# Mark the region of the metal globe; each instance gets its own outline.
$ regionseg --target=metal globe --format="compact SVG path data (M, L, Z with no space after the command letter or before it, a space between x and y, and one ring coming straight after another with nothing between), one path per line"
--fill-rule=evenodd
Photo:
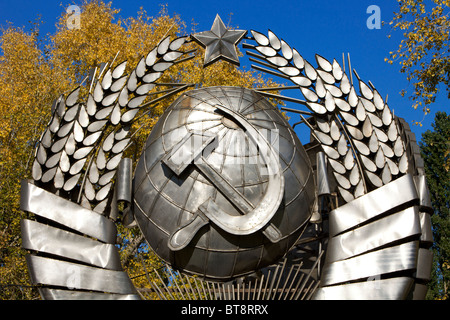
M134 185L134 212L137 222L150 246L158 256L178 270L210 280L223 281L246 275L276 262L286 254L299 238L311 216L315 193L313 171L307 154L294 132L280 111L254 90L234 87L207 87L187 92L178 98L161 117L148 138L135 172Z

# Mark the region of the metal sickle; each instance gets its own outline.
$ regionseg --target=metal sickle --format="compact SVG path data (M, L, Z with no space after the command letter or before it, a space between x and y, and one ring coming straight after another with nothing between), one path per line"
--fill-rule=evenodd
M241 213L241 216L234 216L225 212L210 198L199 207L193 218L174 232L169 239L169 248L174 251L180 250L188 245L199 229L211 221L225 231L237 235L248 235L260 230L272 242L278 242L281 238L281 233L270 221L280 206L284 192L284 178L276 152L262 134L246 119L234 111L220 105L216 105L217 109L229 116L245 129L251 140L258 146L267 168L268 180L267 190L262 200L255 206L249 201L218 172L212 167L202 155L206 148L214 148L218 141L216 136L208 135L203 132L198 133L192 132L173 148L162 160L173 171L179 176L189 164L193 163Z

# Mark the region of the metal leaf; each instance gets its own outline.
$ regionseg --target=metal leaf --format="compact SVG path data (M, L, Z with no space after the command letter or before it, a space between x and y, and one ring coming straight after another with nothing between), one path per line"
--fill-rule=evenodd
M103 131L98 131L86 137L83 141L83 145L86 146L90 146L94 144L98 139L101 136L102 132Z
M351 185L356 186L361 181L361 177L358 166L354 165L353 169L351 170L349 180L351 184Z
M386 184L392 181L392 174L387 164L386 164L383 170L382 171L381 177L383 184Z
M287 75L293 77L293 76L297 76L301 73L300 72L297 68L293 67L279 67L278 70Z
M351 107L356 107L359 101L358 96L356 94L354 87L352 86L349 93L348 97L348 101Z
M101 84L102 83L98 82L97 83L94 90L93 97L95 102L100 103L103 99L104 92L101 86Z
M351 170L355 165L355 160L353 155L352 150L348 149L348 151L344 158L343 163L345 167L347 170Z
M371 136L368 143L369 150L373 153L374 153L378 151L380 146L379 145L380 142L375 132L376 131L374 131Z
M293 49L293 62L295 66L301 70L304 68L305 64L305 62L302 56L298 53L296 49Z
M145 61L146 60L144 56L139 62L136 67L135 70L136 76L139 78L141 78L145 76L147 68Z
M102 120L108 117L112 111L114 107L114 106L111 105L111 106L104 108L100 110L96 113L95 118L97 120ZM89 124L88 130L92 132L97 130L89 130L89 126L90 128L92 126L92 122L90 126Z
M110 183L114 176L115 176L116 172L116 170L112 170L104 174L100 177L99 182L98 180L99 185L104 186L109 183Z
M379 148L376 154L375 159L375 163L377 167L381 169L382 168L385 166L386 162L386 158L381 148Z
M35 181L39 181L41 179L42 175L42 169L40 164L39 164L37 160L36 159L33 163L32 170L32 176Z
M317 78L317 73L315 69L308 61L304 60L305 68L304 66L305 72L305 74L310 80L315 81Z
M270 30L269 29L268 33L270 45L277 51L281 49L281 43L277 36Z
M317 94L319 98L323 99L326 95L327 91L325 88L323 81L321 78L317 78L315 88L316 94Z
M293 57L293 52L291 48L285 41L281 40L281 50L283 55L287 60L291 60Z
M387 158L385 158L386 163L387 163L392 174L393 175L398 175L399 173L399 169L398 165L394 163L391 159Z
M340 85L340 88L343 93L347 95L348 94L349 94L351 89L351 85L347 75L344 73L343 73ZM336 79L336 76L335 77Z
M93 162L89 170L89 176L88 174L89 180L92 184L96 184L98 182L99 178L99 172L97 167L95 163L96 162Z
M121 119L120 105L118 104L116 104L113 109L113 110L111 114L110 120L113 125L118 125Z
M57 189L61 189L63 187L65 180L64 182L64 177L63 173L60 168L57 168L54 179L53 178L54 183L54 187Z
M303 87L299 88L301 89L302 93L306 99L310 102L316 102L318 101L318 97L317 94L313 91L309 89Z
M73 137L76 142L82 142L84 138L84 131L80 124L79 125L78 121L75 121L74 125L74 129L72 135L73 133Z
M53 143L52 148L51 146L51 150L53 153L57 153L59 152L64 148L66 143L68 139L68 137L65 137Z
M84 147L75 151L74 155L73 153L73 157L76 161L77 160L84 158L92 151L93 147Z
M344 135L341 135L338 142L337 149L337 150L341 156L343 156L347 154L348 150L347 140L346 140Z
M341 134L338 126L337 125L335 120L333 120L331 121L330 130L330 134L331 138L335 141L337 141L341 138Z
M335 82L335 80L333 76L329 73L322 70L316 70L319 76L325 83L330 84L334 84Z
M84 158L74 163L71 167L69 172L71 175L75 175L79 173L83 168L86 162L87 158Z
M117 79L121 78L125 71L127 63L127 61L125 61L116 66L112 74L113 79Z
M332 95L329 91L327 91L325 97L325 106L328 112L332 112L334 111L336 106L335 103L334 97Z
M371 89L362 81L360 79L359 83L360 91L363 96L367 99L370 100L373 98L373 93Z
M168 51L171 40L170 41L170 36L168 36L158 44L158 50L157 48L158 54L158 55L162 56L163 55Z
M384 153L386 157L391 158L394 156L394 152L393 149L384 143L380 142L380 147L382 148L383 152Z
M188 37L180 37L175 39L170 43L169 48L170 50L175 51L179 49L186 41Z
M152 83L159 79L162 75L162 72L154 72L147 75L143 78L143 82L148 83Z
M57 153L48 158L45 164L46 167L48 168L52 168L58 165L61 156L61 152Z
M327 91L328 90L333 96L334 97L339 98L343 96L343 94L341 90L337 87L333 85L327 84L325 83L324 85Z
M94 116L97 110L97 106L95 102L94 98L90 93L89 95L86 106L86 110L89 116Z
M318 103L307 102L307 105L309 109L318 114L325 114L327 113L327 109L322 105Z
M103 142L102 148L104 152L109 152L112 148L114 145L114 138L115 134L114 131L109 134L108 135Z
M163 56L163 60L167 62L171 62L174 61L183 55L183 52L173 51L167 53Z
M276 57L268 57L266 60L275 65L278 67L283 67L288 65L288 60L283 57L279 56L274 56Z
M344 74L341 67L338 62L337 62L335 58L333 61L332 68L332 73L334 78L338 81L342 80L344 75ZM341 85L341 90L342 88L342 83Z
M343 198L345 202L352 202L350 201L354 200L354 196L348 191L343 188L342 188L338 186L339 192L342 197Z
M129 101L128 106L131 110L132 109L139 107L142 103L147 97L148 96L139 96L134 98Z
M345 174L346 172L346 171L345 167L341 163L337 161L332 159L328 159L329 162L334 171L340 174Z
M82 126L80 127L86 128L89 124L89 116L84 105L81 105L78 117L78 123Z
M388 130L387 134L390 141L393 142L397 139L398 135L398 129L396 124L395 121L392 121L388 129Z
M68 172L70 168L70 160L66 152L63 150L61 153L61 155L59 165L62 172ZM61 186L62 188L62 185Z
M97 155L96 162L97 167L99 170L103 170L106 166L106 157L104 152L103 149L100 148Z
M351 106L348 103L348 102L343 99L337 98L334 99L336 104L341 111L348 112L351 110Z
M400 157L403 155L404 151L404 146L403 141L400 136L399 136L395 142L394 147L394 152L395 156Z
M365 143L355 140L353 143L358 151L362 154L367 156L368 155L370 154L370 150L368 146Z
M332 69L332 65L328 60L321 56L317 54L316 53L315 57L319 67L323 70L327 72L332 72L333 68Z
M97 132L101 130L108 121L109 120L98 120L100 121L95 121L90 124L87 129L88 132ZM107 115L111 112L112 107L106 109L109 109L107 110L105 110L105 114L108 110Z
M363 180L362 182L362 178L356 187L354 194L355 198L361 197L361 196L365 194L364 185Z
M263 34L253 30L251 30L251 32L254 38L257 43L263 46L268 46L269 44L269 39L264 35Z
M297 84L304 87L308 87L313 83L308 78L301 76L298 76L290 78L291 80L292 81Z
M373 131L373 127L369 119L370 118L366 118L364 122L363 121L362 129L363 135L367 138L371 136L372 136Z
M102 81L102 86L103 90L109 90L112 84L112 73L110 69L105 73L105 74Z
M360 101L363 103L364 107L367 111L367 112L372 113L376 111L375 105L369 100L365 98L361 97L360 96Z
M377 110L383 110L385 106L384 102L381 96L376 89L373 92L373 102Z
M149 67L153 66L157 59L157 48L156 48L152 50L148 53L148 54L146 58L146 65Z
M352 137L357 140L362 140L364 137L362 131L358 128L354 126L346 125L345 127L351 136Z
M48 170L42 175L41 180L43 183L47 183L51 181L55 175L56 173L57 167L55 167L53 168Z
M333 172L334 175L336 179L336 182L343 188L347 190L350 189L351 185L350 181L347 178L340 174L335 172Z
M125 139L121 141L117 143L116 143L112 149L112 152L115 153L119 153L123 151L129 143L129 141L132 139Z
M95 197L95 200L100 201L104 200L108 195L111 189L112 183L110 182L109 184L100 189L97 193Z
M339 154L334 148L324 145L322 145L322 148L327 156L332 159L336 160L339 159L340 155Z
M389 126L392 123L393 117L392 113L387 105L385 105L383 110L382 117L382 121L385 126Z
M380 177L372 172L366 171L365 173L370 182L376 187L380 187L384 184L383 183Z
M37 160L39 164L44 165L47 160L47 154L45 149L42 144L40 144L37 150L36 155L36 160Z
M380 128L378 127L382 127L383 124L381 119L376 115L372 113L367 113L368 118L369 117L372 124L374 126Z
M255 49L262 54L267 57L272 57L276 55L278 53L273 48L266 46L257 46Z
M404 174L407 173L408 169L408 163L407 154L406 151L400 159L398 164L399 170L400 172Z
M326 145L330 145L334 142L333 141L330 136L329 136L326 134L316 130L314 130L314 133L321 143Z
M346 123L352 126L357 126L359 123L358 119L353 115L349 113L345 112L341 112L340 114Z
M74 121L72 121L64 125L59 129L57 133L58 137L64 137L68 135L72 129L73 125L74 125Z
M67 107L71 107L75 105L76 104L78 100L79 94L81 88L79 87L78 87L69 94L65 102L65 103ZM63 116L61 115L60 115L61 117Z
M80 173L76 175L67 180L62 188L66 191L70 191L74 189L78 182L81 176L81 173Z
M135 69L131 74L128 79L127 85L127 89L132 92L134 92L136 90L138 81Z
M132 109L132 110L125 112L121 117L121 121L125 123L127 123L133 120L135 116L139 110L140 109Z
M115 81L114 82L111 86L110 90L113 92L117 92L121 90L123 88L127 81L127 77L125 76Z
M171 62L160 62L158 63L157 63L152 67L154 71L158 72L162 72L166 70L174 64Z
M67 122L74 120L78 113L79 107L79 105L77 104L72 107L69 108L66 112L63 119Z
M120 162L122 157L122 153L119 154L115 156L107 162L106 169L109 170L114 170L118 166Z
M363 164L364 168L371 172L375 172L377 169L377 168L376 164L372 160L367 157L363 155L360 155L361 163Z
M389 140L388 137L384 131L379 129L375 127L374 126L374 131L376 134L379 141L383 142L387 142Z

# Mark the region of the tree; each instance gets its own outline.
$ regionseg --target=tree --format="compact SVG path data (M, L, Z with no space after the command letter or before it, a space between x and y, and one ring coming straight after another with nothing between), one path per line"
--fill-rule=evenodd
M433 131L427 130L422 136L422 140L420 144L423 159L434 213L431 218L432 224L434 243L433 247L434 257L434 263L428 298L449 299L450 275L450 243L449 239L450 229L450 172L445 168L443 164L448 161L449 155L443 156L449 148L450 138L450 116L443 112L437 112L433 126Z
M141 57L149 52L163 37L188 34L185 23L177 16L170 16L163 5L157 17L150 17L142 8L135 17L124 19L117 18L119 11L99 0L85 1L81 7L80 28L67 28L67 14L62 14L53 35L42 37L39 32L39 24L33 25L32 32L12 26L1 31L0 38L0 240L0 299L28 299L37 298L37 292L30 289L24 256L25 252L20 249L20 220L26 216L19 210L20 194L20 181L31 176L31 169L35 146L50 117L52 101L62 94L67 94L81 83L92 69L101 63L115 61L116 66L127 59L127 73L135 67ZM227 85L248 87L271 86L271 81L266 81L252 72L241 70L226 62L220 62L203 69L203 50L194 43L190 43L191 48L199 51L194 58L173 67L164 74L160 81L200 84L204 86ZM147 259L146 264L158 269L163 266L157 257L146 249L137 230L119 227L120 235L123 239L120 246L126 269L137 287L147 286L145 267L136 252L143 252ZM137 158L152 127L174 98L164 100L134 124L133 129L138 131L133 137L134 147L127 149L128 157ZM155 92L162 89L155 87Z
M409 94L414 103L413 108L422 107L425 114L429 113L431 104L435 102L439 92L442 88L447 92L450 99L450 51L449 44L450 22L448 16L450 12L450 0L434 0L430 1L418 0L399 0L399 11L395 12L393 20L389 23L394 31L401 30L404 38L396 51L390 52L390 59L384 59L392 64L394 60L398 61L401 67L400 72L407 74L407 80L413 84L413 92ZM406 90L402 90L402 96L407 95Z

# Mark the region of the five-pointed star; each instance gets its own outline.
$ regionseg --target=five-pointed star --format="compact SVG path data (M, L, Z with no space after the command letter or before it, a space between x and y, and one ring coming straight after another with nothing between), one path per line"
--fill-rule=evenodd
M236 45L240 42L247 32L246 30L228 30L221 19L218 14L215 19L211 30L209 31L202 32L191 35L194 40L199 43L202 47L206 48L204 66L205 67L221 59L222 59L239 66L239 60L236 49Z

